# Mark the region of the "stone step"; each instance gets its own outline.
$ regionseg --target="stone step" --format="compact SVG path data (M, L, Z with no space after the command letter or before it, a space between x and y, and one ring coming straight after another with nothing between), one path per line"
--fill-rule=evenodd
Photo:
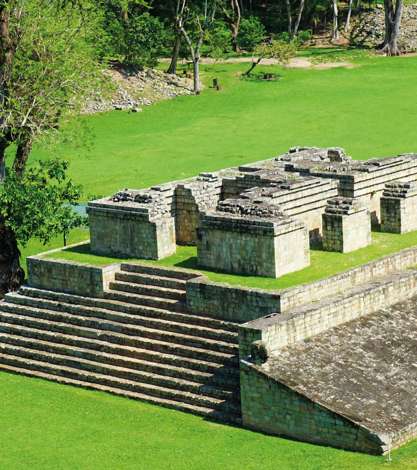
M185 280L153 275L148 274L144 274L120 271L120 272L115 273L115 280L120 281L131 283L163 287L171 289L175 289L185 291L186 286L186 282Z
M232 414L238 414L239 410L239 406L237 402L224 400L174 389L167 388L149 384L135 382L131 380L106 375L94 372L37 360L34 360L13 355L0 353L0 368L4 365L63 377L84 382L92 383L121 389L166 400L170 400L213 409L222 412L229 412Z
M185 368L195 371L211 374L217 377L233 380L231 381L239 380L239 369L237 360L223 360L223 358L211 358L210 360L201 358L197 359L189 357L182 356L174 352L166 353L153 349L144 349L122 344L114 343L100 339L78 336L39 329L17 324L2 322L0 317L0 333L9 337L19 337L23 339L32 340L41 344L42 342L62 345L66 347L70 347L86 349L97 352L125 357L127 359L131 359L157 363L165 367L168 365L178 368Z
M227 354L237 354L239 345L210 339L203 337L187 335L170 331L167 331L102 319L97 317L87 317L64 312L37 308L29 306L5 302L0 307L0 311L28 317L34 317L54 322L96 329L105 332L115 332L139 338L143 337L152 340L164 341L173 344L178 344L195 348L201 348L221 352Z
M34 361L43 362L54 365L72 368L136 382L138 386L146 390L147 386L154 386L166 389L172 389L176 392L189 392L207 398L214 398L222 400L237 401L237 396L238 389L234 392L229 390L176 377L162 375L151 372L123 367L115 365L111 365L72 355L52 353L29 348L26 346L18 346L0 342L0 354L4 354Z
M197 277L201 276L201 274L179 269L175 268L168 268L160 266L148 265L144 264L122 263L121 266L121 271L159 276L183 280L188 280Z
M107 320L155 329L159 329L193 336L198 336L237 344L238 338L237 333L231 332L226 330L207 328L197 325L171 321L169 314L167 319L156 319L134 314L118 312L117 311L91 307L47 299L30 297L16 293L7 294L7 303L17 304L19 305L68 313L86 317L92 317L101 318Z
M49 334L49 341L7 333L0 333L0 344L7 344L17 346L28 349L89 360L103 364L118 366L124 368L138 370L160 375L182 379L227 390L234 391L239 390L239 377L237 369L230 370L228 374L222 369L218 367L214 371L208 372L187 368L188 364L181 358L177 357L178 361L167 361L163 363L160 356L157 358L162 362L153 362L149 360L137 359L133 357L120 354L120 348L105 347L99 344L99 350L79 346L85 346L85 341L72 341L71 345L63 343L62 339L58 342L50 342L57 339L57 338ZM124 354L132 351L126 351L122 349L121 353Z
M194 359L198 359L232 365L238 363L237 353L230 354L200 347L194 347L178 343L172 343L167 337L168 341L164 341L142 337L128 335L114 331L100 329L63 322L51 321L31 315L23 315L22 313L6 312L4 308L5 304L0 306L0 332L5 332L2 323L14 324L45 331L49 331L76 336L95 339L142 349L149 349L163 353L188 357Z
M241 424L241 417L240 413L222 412L212 408L193 405L173 400L170 400L130 391L113 386L99 384L82 380L76 380L70 378L29 369L21 366L17 367L5 364L0 362L0 369L7 372L21 374L31 377L35 377L60 383L60 384L71 385L105 392L129 398L138 400L176 410L191 413L218 421L236 424Z
M120 301L125 303L129 303L137 305L167 310L174 312L182 312L186 311L186 307L185 303L177 300L156 298L157 297L147 296L141 295L124 291L110 289L103 292L103 297L106 299Z
M132 293L142 295L140 296L154 297L159 300L164 299L180 301L186 301L186 295L185 290L169 289L169 288L133 283L117 281L109 283L109 288L113 290Z
M45 299L71 304L85 306L93 308L101 308L109 310L155 318L168 319L177 322L183 322L189 324L198 325L209 328L225 330L237 333L239 325L235 323L221 320L210 317L206 317L199 315L181 312L174 312L167 310L133 304L116 300L86 297L58 292L44 290L23 286L18 292L23 296Z

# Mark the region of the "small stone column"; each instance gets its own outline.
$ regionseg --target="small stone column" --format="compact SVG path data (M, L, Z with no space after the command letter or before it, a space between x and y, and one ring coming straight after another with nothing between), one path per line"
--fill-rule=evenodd
M337 197L329 200L325 212L322 216L323 220L323 246L324 250L346 253L368 246L371 242L371 223L369 210L361 205L357 200L352 198Z
M380 200L381 208L381 231L393 233L404 233L417 230L417 187L416 183L404 182L395 182L386 184L383 194Z

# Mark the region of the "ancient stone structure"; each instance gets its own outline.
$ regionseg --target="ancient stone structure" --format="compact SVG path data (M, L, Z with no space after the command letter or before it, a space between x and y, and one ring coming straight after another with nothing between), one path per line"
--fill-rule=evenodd
M18 293L10 293L0 305L0 369L112 393L245 426L255 430L321 444L375 454L385 453L417 437L417 385L415 361L417 354L417 246L324 279L282 290L266 291L214 283L197 271L161 267L148 263L119 263L101 267L54 259L54 253L28 258L29 281ZM343 251L357 248L369 242L370 210L383 230L404 231L416 228L415 189L417 156L405 155L390 159L354 162L340 149L295 149L277 158L140 191L128 190L89 204L93 251L156 259L173 253L176 243L197 244L200 263L217 269L275 276L308 265L308 241L314 243L323 238L324 248Z
M417 185L414 183L388 183L381 198L381 230L385 232L402 233L417 230Z
M124 190L112 197L89 203L89 212L92 251L99 254L150 259L160 259L174 253L177 244L197 245L200 266L233 273L276 277L308 266L309 255L306 248L305 225L312 246L323 242L326 250L348 252L368 245L371 241L368 220L369 211L374 225L379 227L381 220L381 197L385 202L391 184L401 182L401 191L410 185L401 207L403 231L417 227L417 212L412 209L412 183L417 181L417 155L408 154L390 158L354 162L341 148L305 148L295 147L285 154L275 158L213 173L202 173L197 177L182 181L165 184L142 190Z
M258 276L279 277L290 272L299 270L309 265L309 239L307 227L301 222L283 215L278 207L261 201L253 202L249 199L228 199L219 205L217 210L202 215L199 231L198 250L198 263L202 267Z
M371 223L369 210L361 205L356 199L339 197L328 201L328 205L323 216L323 246L324 250L346 253L352 251L368 246L371 242Z

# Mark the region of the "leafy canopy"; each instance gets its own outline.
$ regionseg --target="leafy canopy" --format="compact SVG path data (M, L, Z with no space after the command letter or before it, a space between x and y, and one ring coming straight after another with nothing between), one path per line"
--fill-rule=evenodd
M15 233L16 238L23 247L32 238L38 238L45 244L56 235L68 232L72 228L82 224L84 219L76 214L71 205L76 203L80 196L80 187L72 183L70 179L66 176L67 162L56 160L40 161L27 169L20 178L15 172L10 172L4 182L0 187L0 218L5 221L5 225Z

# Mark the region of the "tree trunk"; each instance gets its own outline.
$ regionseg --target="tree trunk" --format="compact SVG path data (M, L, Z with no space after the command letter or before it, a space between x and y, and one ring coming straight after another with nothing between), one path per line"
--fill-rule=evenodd
M300 3L297 18L294 28L293 35L294 37L298 34L299 28L301 22L302 16L304 10L305 0L300 0Z
M290 0L286 0L287 19L288 23L288 32L291 37L292 37L293 33L292 24L292 19L291 4Z
M168 69L167 68L167 73L172 74L176 74L177 72L177 65L180 51L181 43L181 32L180 32L176 34L175 42L172 53L171 62Z
M197 56L193 59L193 74L194 92L197 96L201 93L200 72L200 67L199 69L200 62L200 58L201 57Z
M338 19L338 5L337 0L333 0L333 20L332 37L332 41L337 41L339 38Z
M350 29L350 23L352 12L353 4L353 0L349 0L349 4L347 16L344 30L346 34L347 33L348 33Z
M232 47L234 52L239 53L240 51L240 49L238 43L239 28L236 24L232 24L231 26L232 40Z
M243 75L249 77L252 72L255 68L261 62L263 58L261 57L254 61L253 61L250 67Z
M26 139L20 142L19 142L17 146L15 159L13 165L13 169L18 176L22 176L24 172L28 158L32 148L32 142L30 139Z
M239 30L240 32L241 14L241 7L239 3L239 0L231 0L231 6L233 13L233 19L231 23L232 41L232 45L234 52L239 52L238 40Z
M9 143L6 139L0 139L0 182L4 181L5 175L5 153Z
M18 290L24 280L24 272L20 265L20 253L14 232L12 230L5 226L3 221L0 221L0 297L3 297L5 293Z
M382 52L384 52L389 56L395 56L400 54L400 51L398 47L398 38L400 30L401 21L403 5L403 0L398 0L394 6L393 0L384 0L385 18L385 38L384 43L382 48Z

